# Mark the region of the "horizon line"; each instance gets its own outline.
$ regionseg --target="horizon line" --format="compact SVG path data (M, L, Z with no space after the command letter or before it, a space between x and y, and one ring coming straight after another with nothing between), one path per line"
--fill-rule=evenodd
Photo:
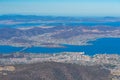
M26 16L54 16L59 17L57 16L64 17L120 17L120 16L108 15L103 15L105 16L101 15L94 15L96 16L90 15L56 15L52 14L54 15L49 14L51 15L47 14L0 14L0 16L9 15L19 15L23 16L21 15Z

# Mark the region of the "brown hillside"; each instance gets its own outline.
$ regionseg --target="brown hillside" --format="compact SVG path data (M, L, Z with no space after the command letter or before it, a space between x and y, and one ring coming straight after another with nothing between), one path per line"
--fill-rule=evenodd
M110 72L107 70L100 68L102 67L96 66L81 66L74 64L57 63L52 62L46 62L42 63L29 64L21 65L14 66L16 67L16 71L12 72L6 72L9 74L5 75L1 75L0 77L0 80L112 80L108 77L110 76Z

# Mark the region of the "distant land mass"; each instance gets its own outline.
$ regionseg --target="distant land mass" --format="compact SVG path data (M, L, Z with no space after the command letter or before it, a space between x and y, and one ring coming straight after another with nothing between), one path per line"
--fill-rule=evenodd
M23 51L29 48L33 47L37 47L56 48L62 48L66 47L63 45L77 45L79 46L90 45L89 41L95 41L96 39L107 38L120 38L120 18L118 17L92 17L78 17L60 16L45 16L27 15L1 15L0 18L0 43L1 47L4 46L21 47L24 49L18 51ZM0 51L1 53L5 53L3 51ZM0 49L2 50L2 48ZM14 50L13 52L15 52Z
M45 16L29 15L1 15L0 18L0 27L31 27L35 26L33 27L38 26L96 26L98 25L115 26L113 27L118 26L116 27L120 26L120 17L108 17L110 16L106 17L77 17L61 16Z
M5 80L120 80L120 25L120 17L113 17L109 16L103 17L80 17L58 16L48 16L26 15L1 15L0 18L0 79Z

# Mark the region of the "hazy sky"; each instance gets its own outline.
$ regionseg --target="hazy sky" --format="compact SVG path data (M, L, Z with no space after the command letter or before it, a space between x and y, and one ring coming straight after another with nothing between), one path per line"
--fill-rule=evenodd
M120 16L120 0L0 0L0 14L29 14L46 15L59 15L76 16Z

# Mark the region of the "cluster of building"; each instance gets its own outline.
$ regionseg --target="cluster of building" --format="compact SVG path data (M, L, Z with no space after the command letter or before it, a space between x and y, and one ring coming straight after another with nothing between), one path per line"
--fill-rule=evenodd
M55 62L70 63L74 63L82 65L99 65L103 66L103 68L110 70L112 75L113 75L113 80L120 80L120 55L114 54L97 54L93 56L84 55L86 54L83 52L61 52L63 53L49 54L29 54L17 53L9 55L4 55L4 56L0 58L0 64L1 66L5 65L14 64L26 64L40 62L51 62L49 61ZM5 67L4 67L0 67L0 70L9 69ZM14 68L11 69L14 70Z

